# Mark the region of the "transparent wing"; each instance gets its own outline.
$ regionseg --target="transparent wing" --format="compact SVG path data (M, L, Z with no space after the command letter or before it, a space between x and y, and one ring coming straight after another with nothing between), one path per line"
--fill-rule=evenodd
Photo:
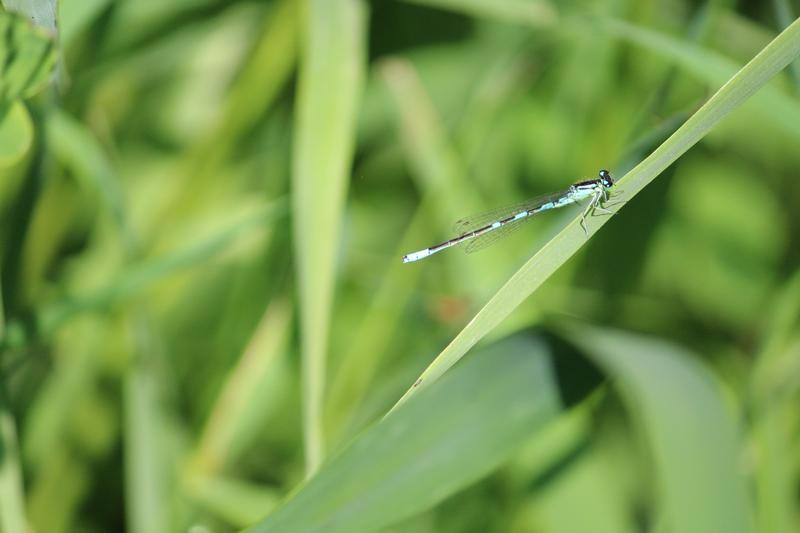
M524 221L528 220L533 217L527 217L522 219L510 222L498 228L483 234L470 240L464 249L467 254L479 251L508 236L522 226Z
M461 235L483 227L490 224L495 221L504 219L514 215L522 211L528 211L564 196L569 190L565 190L536 197L520 203L497 208L461 219L456 222L453 227L453 232L457 235ZM519 226L516 223L508 224L481 237L495 233L509 226Z

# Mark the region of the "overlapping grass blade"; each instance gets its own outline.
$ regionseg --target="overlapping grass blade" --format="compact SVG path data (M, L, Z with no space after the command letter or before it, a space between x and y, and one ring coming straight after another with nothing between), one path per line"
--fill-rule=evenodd
M428 390L367 430L339 455L331 460L286 502L252 531L287 531L364 532L376 530L429 508L489 472L558 415L560 402L544 347L530 342L511 340L493 346L458 368L437 387Z
M628 407L643 430L654 463L665 530L686 533L706 533L712 531L743 533L753 532L753 511L749 503L748 487L744 474L739 468L741 440L734 421L725 404L721 390L715 384L712 374L689 355L675 346L659 340L616 331L604 331L582 325L566 328L567 336L598 364L621 390Z
M739 107L800 54L800 20L797 20L740 70L670 137L651 154L623 177L616 185L619 203L611 208L612 212L618 210L664 170L700 140L727 115ZM588 238L607 222L608 217L591 217L586 235L576 218L520 268L437 357L399 401L397 405L401 404L417 390L431 384L456 362L473 346L499 324L587 242Z

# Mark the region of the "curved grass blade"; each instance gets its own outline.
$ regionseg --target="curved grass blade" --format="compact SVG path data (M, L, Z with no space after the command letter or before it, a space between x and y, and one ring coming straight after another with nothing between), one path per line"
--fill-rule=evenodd
M726 116L739 107L800 54L800 18L778 36L726 83L693 115L672 135L652 153L623 177L617 186L620 193L616 199L617 205L610 206L610 211L616 212L683 154L699 141ZM576 218L535 254L503 285L479 312L436 358L397 403L393 409L405 402L411 395L435 381L464 355L471 348L501 322L585 244L586 240L608 221L609 217L587 217L587 237Z
M368 428L337 456L329 461L270 516L250 530L260 532L286 531L363 532L378 530L429 508L488 473L556 419L561 412L557 388L544 345L518 339L512 339L493 346L461 365L437 387L425 391L394 414Z
M662 341L619 331L597 329L582 325L565 328L569 338L577 343L608 375L621 390L623 399L645 435L659 488L659 505L666 530L687 533L703 533L714 531L733 533L748 533L753 531L753 514L750 503L748 483L739 467L741 439L723 397L710 372L689 354L675 346Z

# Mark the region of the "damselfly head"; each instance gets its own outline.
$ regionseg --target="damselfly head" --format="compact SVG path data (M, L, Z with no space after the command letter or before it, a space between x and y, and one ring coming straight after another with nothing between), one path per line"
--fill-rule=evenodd
M603 187L609 188L613 185L614 181L610 174L607 170L604 169L599 171L599 177Z

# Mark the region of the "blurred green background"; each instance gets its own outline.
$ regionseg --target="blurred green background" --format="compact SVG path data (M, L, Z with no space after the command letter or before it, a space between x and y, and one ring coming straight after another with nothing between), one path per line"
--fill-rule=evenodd
M404 266L401 256L451 237L451 224L463 216L559 189L607 168L619 178L657 147L720 86L798 16L800 5L791 1L603 0L599 1L491 0L121 0L3 1L0 30L0 531L230 531L251 526L264 531L798 532L800 514L800 63L788 68L643 190L448 374L382 419L427 366L522 264L578 214L577 210L547 213L488 250L468 256L456 249Z

